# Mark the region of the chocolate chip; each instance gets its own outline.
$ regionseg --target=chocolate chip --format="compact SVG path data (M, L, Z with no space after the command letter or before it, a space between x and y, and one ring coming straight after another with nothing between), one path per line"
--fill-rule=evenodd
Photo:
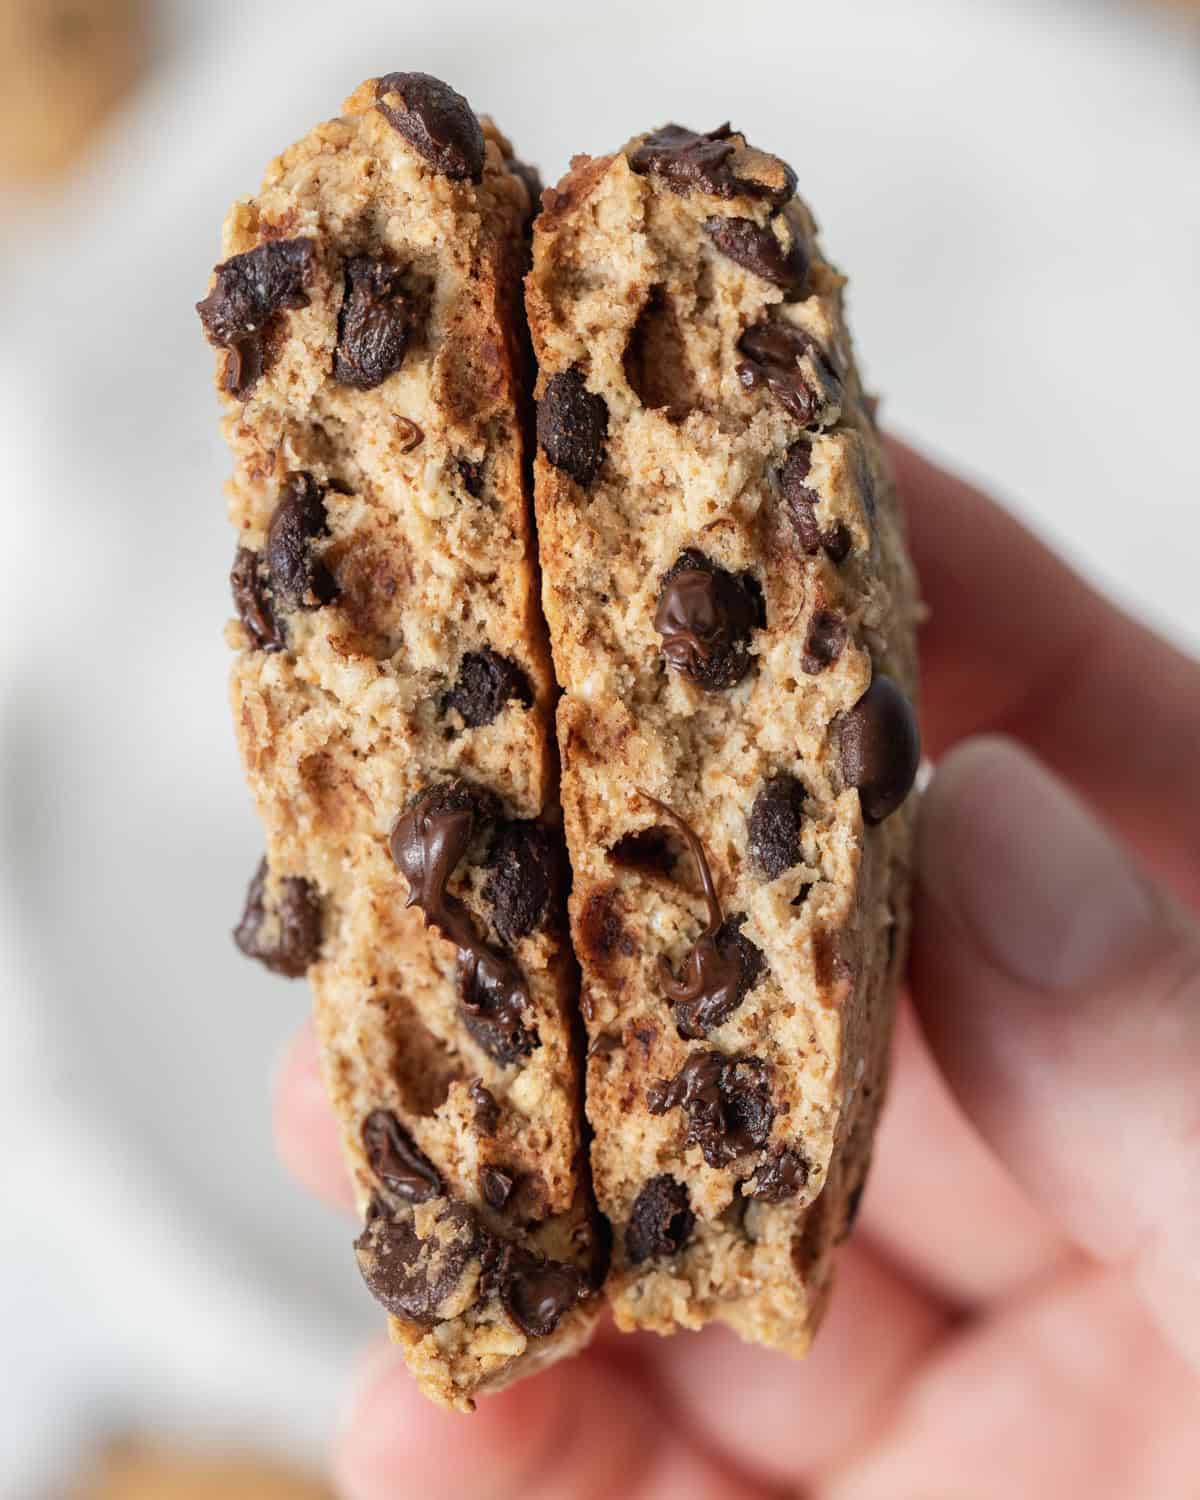
M338 320L337 340L333 360L333 376L338 383L361 390L374 389L401 367L410 334L410 307L401 287L400 270L386 259L358 256L347 259L344 268L344 293Z
M586 1054L589 1059L594 1056L605 1057L610 1056L613 1052L620 1049L622 1045L622 1039L618 1034L611 1032L602 1032L591 1041Z
M245 956L258 960L274 973L293 978L302 976L318 954L321 942L322 912L316 889L304 878L286 877L280 881L277 904L269 909L267 905L266 886L269 868L265 857L261 862L248 888L243 915L233 934L236 945Z
M717 961L711 964L700 985L692 985L691 992L672 999L678 1034L684 1039L701 1040L712 1029L723 1024L741 1004L748 993L759 983L767 968L766 960L761 950L739 931L746 918L744 913L723 920L712 941Z
M494 817L498 807L492 794L460 778L424 788L394 822L388 842L393 860L408 882L410 894L407 905L418 905L433 924L446 931L455 924L446 917L446 884L473 839L477 823Z
M380 1108L370 1113L363 1122L361 1133L362 1144L372 1171L383 1185L401 1199L410 1203L422 1203L442 1194L443 1186L436 1168L420 1150L393 1113Z
M546 827L537 820L515 821L499 824L485 861L490 873L483 887L483 898L492 905L494 923L501 940L510 946L542 927L558 901L565 880L559 849Z
M484 1086L481 1080L477 1079L470 1085L469 1092L474 1108L474 1119L476 1128L482 1136L493 1136L498 1128L501 1114L500 1107L491 1091Z
M395 130L419 152L437 173L451 179L479 181L482 176L485 154L484 136L479 121L465 98L443 81L422 72L395 72L378 79L375 92L378 108Z
M530 1054L541 1045L537 1031L525 1024L524 1016L530 1002L522 973L511 961L487 948L476 940L473 946L460 944L458 979L461 1012L466 1029L480 1047L497 1063L507 1067Z
M464 487L469 495L473 498L480 498L483 488L483 471L484 467L482 462L473 462L461 457L457 461L457 468Z
M653 627L662 636L664 657L673 669L707 691L718 691L734 686L745 677L753 662L748 649L753 630L765 623L759 586L751 574L736 576L711 561L697 549L686 549L663 577Z
M422 1238L410 1218L375 1212L354 1245L362 1277L376 1299L391 1314L428 1327L464 1312L478 1298L478 1265L488 1247L488 1237L469 1205L449 1201Z
M699 1145L705 1161L712 1167L726 1166L744 1154L765 1145L774 1116L765 1066L760 1059L750 1057L727 1057L716 1051L692 1054L674 1079L661 1081L646 1092L648 1112L656 1116L681 1107L689 1120L684 1143Z
M799 439L790 447L776 476L779 492L787 508L802 550L809 555L814 555L823 548L832 561L839 564L850 550L851 540L848 530L841 521L822 533L814 511L820 496L806 484L811 468L812 443L808 437Z
M269 585L265 572L261 555L249 549L238 548L230 574L231 591L238 615L254 646L268 652L286 649L286 639L273 613Z
M802 240L791 226L786 226L792 242L786 250L769 225L760 225L751 219L735 217L710 217L702 225L716 248L726 257L747 270L779 287L791 297L798 297L803 293L809 274L809 260Z
M569 475L583 488L588 488L596 477L604 461L608 428L608 408L603 396L589 392L582 373L576 367L551 376L537 405L537 439L549 462Z
M755 799L748 821L748 844L750 856L759 873L772 881L803 860L801 839L806 792L802 783L791 774L782 773L773 777L761 787Z
M324 500L328 490L307 473L296 472L289 475L270 522L265 551L269 576L275 599L287 609L313 609L331 603L336 596L336 586L329 571L313 550L314 541L329 533Z
M501 1299L509 1315L525 1333L533 1337L545 1337L553 1332L563 1316L578 1301L584 1290L582 1277L574 1267L536 1255L518 1246L509 1245L505 1249L495 1276L499 1287Z
M626 1257L632 1265L640 1264L648 1259L676 1255L690 1240L695 1224L695 1217L691 1210L687 1188L668 1174L662 1174L647 1181L634 1200L625 1234Z
M651 172L664 178L673 191L683 194L697 188L722 199L743 195L763 198L776 205L785 202L794 193L796 178L790 167L774 158L766 158L779 169L772 172L773 183L738 175L732 160L740 147L727 123L703 135L672 123L649 134L630 156L630 166L637 174Z
M913 785L920 763L920 739L916 716L909 700L891 677L876 673L865 695L852 709L838 717L833 726L839 748L842 774L846 785L858 788L864 819L873 824L881 822L902 805Z
M778 1203L797 1195L807 1183L810 1168L804 1157L790 1148L777 1148L768 1156L766 1161L756 1174L755 1183L751 1196L760 1201Z
M829 609L817 609L811 619L802 662L803 671L810 675L817 675L835 663L839 659L848 638L848 628L843 616Z
M309 238L270 241L227 260L215 268L216 285L196 307L209 343L229 351L223 375L223 388L244 400L270 363L270 350L280 311L308 307L310 300L306 290L316 270L316 243Z
M486 647L483 651L467 652L462 658L457 679L442 701L443 712L453 709L457 711L467 728L476 728L492 723L508 701L515 700L524 707L532 705L533 695L526 673L515 662Z
M486 1165L480 1169L479 1180L484 1199L491 1208L498 1211L504 1209L513 1191L515 1179L512 1173L496 1166Z
M477 820L495 817L497 809L494 797L460 779L424 789L395 821L388 841L393 860L409 884L408 906L419 905L430 923L457 945L459 994L464 1025L476 1042L496 1061L506 1066L529 1054L541 1044L536 1031L524 1025L523 1016L529 1001L523 975L514 963L482 942L461 902L447 893L448 880L474 838Z
M738 346L748 359L736 368L741 381L749 389L764 381L774 398L803 426L817 426L828 420L830 407L840 399L840 382L826 354L811 335L789 323L770 320L752 326L743 335Z

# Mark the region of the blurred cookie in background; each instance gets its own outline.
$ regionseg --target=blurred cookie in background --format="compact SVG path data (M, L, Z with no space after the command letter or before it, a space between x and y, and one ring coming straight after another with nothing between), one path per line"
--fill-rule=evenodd
M147 58L150 0L0 0L0 183L35 183L61 174L82 151L98 127L135 82Z
M220 1455L169 1451L128 1441L110 1449L71 1493L68 1500L335 1500L332 1491L314 1479L262 1459L241 1455Z

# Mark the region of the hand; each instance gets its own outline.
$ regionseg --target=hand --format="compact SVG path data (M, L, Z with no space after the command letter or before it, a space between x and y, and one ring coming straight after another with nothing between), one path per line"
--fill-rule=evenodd
M894 1081L858 1233L841 1251L831 1313L807 1363L745 1346L719 1328L667 1340L602 1331L587 1355L484 1401L471 1418L442 1413L417 1394L395 1353L380 1351L361 1382L336 1459L336 1474L351 1500L612 1500L743 1500L786 1493L818 1500L1066 1500L1193 1500L1200 1491L1200 923L1200 668L1109 605L986 498L897 445L893 453L931 619L923 637L923 718L926 752L941 763L920 815L911 1003L901 1007ZM304 1184L345 1205L350 1196L306 1029L281 1069L276 1117L282 1156Z

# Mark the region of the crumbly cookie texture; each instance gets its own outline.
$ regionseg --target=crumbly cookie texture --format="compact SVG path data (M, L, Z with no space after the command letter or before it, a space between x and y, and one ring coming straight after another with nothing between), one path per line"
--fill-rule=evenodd
M344 107L269 166L260 194L235 205L224 226L223 259L198 310L217 357L226 433L235 461L228 508L239 539L231 579L238 619L230 625L233 712L245 768L266 832L266 859L252 882L236 939L245 953L312 982L326 1079L365 1220L356 1258L424 1391L456 1408L584 1343L594 1322L596 1253L582 1153L576 995L563 910L566 884L551 721L555 690L537 597L521 419L528 382L515 329L531 205L529 169L513 161L508 141L448 86L421 73L397 73L363 84Z
M719 1318L751 1340L799 1353L806 1349L829 1295L833 1248L854 1219L885 1083L894 992L906 949L911 787L920 754L913 711L915 591L896 500L842 314L842 279L823 257L790 168L725 128L702 135L671 125L600 159L580 158L544 200L525 297L539 366L536 500L545 607L562 696L558 717L567 836L574 877L570 911L589 1041L587 1092L596 1196L615 1233L609 1289L619 1326L669 1332Z
M30 183L56 175L70 165L141 73L149 47L150 17L146 0L0 0L0 182Z

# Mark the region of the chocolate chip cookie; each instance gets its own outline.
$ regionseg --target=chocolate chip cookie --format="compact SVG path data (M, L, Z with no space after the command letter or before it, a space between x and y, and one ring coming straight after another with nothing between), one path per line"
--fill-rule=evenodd
M800 1353L807 1345L829 1295L833 1247L848 1231L862 1187L885 1080L894 991L905 954L912 786L920 754L913 705L916 596L896 500L842 313L843 280L824 257L791 169L726 126L701 134L671 124L599 159L577 158L537 219L526 300L538 363L536 501L545 606L562 698L558 718L567 837L573 872L571 920L589 1042L587 1092L596 1196L615 1233L609 1290L620 1327L668 1331L720 1318L747 1338Z
M455 1408L581 1344L593 1323L601 1241L593 1231L581 1152L580 1048L564 907L567 882L551 732L554 684L537 600L523 433L528 384L519 335L531 179L498 131L445 82L402 71L374 80L269 167L260 194L235 205L224 228L223 258L197 311L214 348L234 469L228 506L238 539L232 570L233 711L245 768L266 832L266 857L251 881L236 943L276 973L311 979L327 1085L339 1118L364 1224L356 1259L426 1393Z

